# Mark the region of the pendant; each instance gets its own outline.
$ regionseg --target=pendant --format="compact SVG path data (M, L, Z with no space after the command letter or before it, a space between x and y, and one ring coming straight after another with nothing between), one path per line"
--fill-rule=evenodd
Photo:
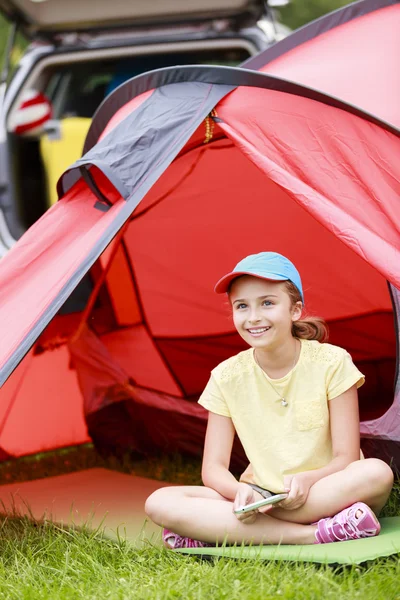
M286 398L282 398L281 400L281 404L283 407L287 407L288 406L288 402L284 399Z

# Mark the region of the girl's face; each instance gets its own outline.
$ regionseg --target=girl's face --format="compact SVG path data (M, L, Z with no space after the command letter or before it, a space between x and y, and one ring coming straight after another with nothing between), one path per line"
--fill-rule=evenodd
M289 295L286 291L284 282L270 281L251 276L241 276L233 281L230 291L229 296L232 307L234 324L239 334L251 347L256 348L274 349L292 337L291 329L292 323L300 318L302 306L301 301L292 306Z

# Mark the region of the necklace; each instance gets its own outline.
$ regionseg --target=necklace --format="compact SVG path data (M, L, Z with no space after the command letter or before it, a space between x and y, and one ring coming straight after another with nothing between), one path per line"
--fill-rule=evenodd
M267 380L270 385L279 398L282 406L287 408L288 404L288 403L284 396L281 395L272 383L270 379L262 368L257 358L256 351L254 351L254 358L256 363L260 368L262 370L266 380ZM297 348L295 352L293 364L289 372L293 371L294 368L296 364L297 356Z

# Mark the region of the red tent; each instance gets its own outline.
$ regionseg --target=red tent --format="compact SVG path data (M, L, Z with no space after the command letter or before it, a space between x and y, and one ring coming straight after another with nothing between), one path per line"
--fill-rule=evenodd
M3 328L1 341L0 444L5 455L16 456L87 441L89 432L100 448L201 452L207 414L195 403L213 366L243 348L241 341L234 332L226 301L212 291L214 282L246 254L272 249L286 255L295 263L303 277L307 313L324 315L330 325L330 342L347 348L368 380L359 393L365 446L391 458L400 439L399 389L394 393L398 368L398 322L400 299L400 178L399 99L400 2L363 0L350 5L303 28L238 68L192 66L163 69L137 77L120 86L98 109L86 141L85 153L59 181L60 201L31 228L0 263L0 275Z

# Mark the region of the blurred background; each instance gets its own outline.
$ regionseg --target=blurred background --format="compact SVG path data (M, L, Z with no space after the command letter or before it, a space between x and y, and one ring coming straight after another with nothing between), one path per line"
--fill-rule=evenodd
M309 22L325 14L350 3L349 1L343 0L293 0L286 6L276 8L276 19L292 29L296 29ZM9 30L9 25L0 13L0 56L2 61ZM27 44L21 35L19 35L17 41L16 47L12 59L14 64L19 60Z

